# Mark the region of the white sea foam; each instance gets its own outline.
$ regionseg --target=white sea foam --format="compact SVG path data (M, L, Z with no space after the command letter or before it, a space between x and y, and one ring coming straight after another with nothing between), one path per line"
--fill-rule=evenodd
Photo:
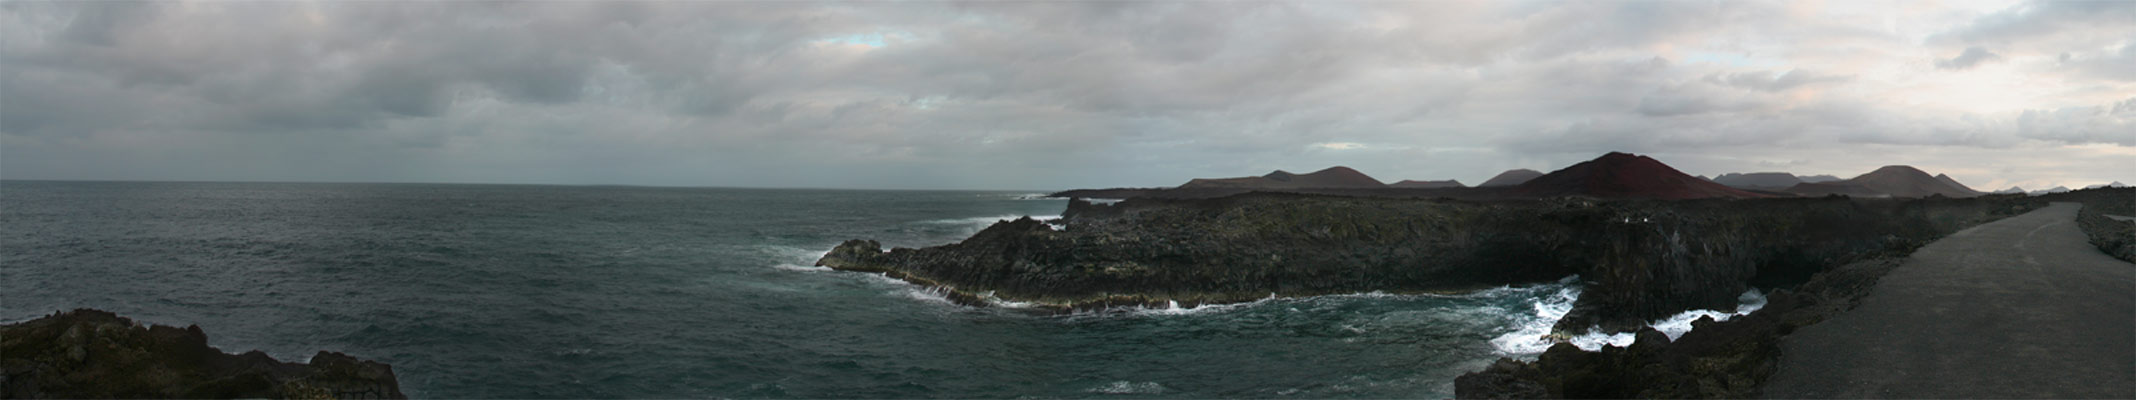
M1553 326L1571 310L1581 291L1579 287L1567 287L1532 304L1535 313L1516 318L1516 330L1491 340L1492 345L1501 352L1509 354L1534 354L1543 352L1557 342L1547 337ZM1734 313L1709 310L1692 310L1650 322L1650 326L1663 333L1673 340L1692 330L1691 322L1708 315L1718 321L1725 321L1735 316L1748 314L1762 308L1767 299L1755 288L1738 297L1739 304ZM1584 350L1597 351L1603 346L1629 346L1637 339L1633 333L1604 334L1596 332L1585 334L1565 340Z
M954 225L976 225L980 227L990 226L995 223L1014 220L1025 217L1027 215L1015 215L1006 215L982 217L942 219L920 221L921 224ZM1062 217L1058 215L1046 215L1042 216L1028 216L1034 219L1041 221L1050 221L1058 219Z
M1043 193L1031 193L1027 194L1013 195L1012 198L1016 200L1065 200L1065 198L1057 197L1050 197L1049 194Z
M1116 381L1087 390L1087 392L1105 394L1160 394L1165 391L1165 387L1159 383L1153 382L1142 382Z
M813 272L830 271L827 267L814 266L815 262L819 260L829 252L830 245L823 246L816 248L806 248L787 246L770 245L759 248L768 254L773 261L772 267L776 269Z
M1103 205L1109 205L1123 201L1126 199L1104 198L1080 198L1084 201L1092 204Z
M938 288L923 287L918 285L909 285L912 286L901 293L906 297L927 302L937 303L951 305L956 304L947 295L947 290Z
M774 268L783 270L807 272L829 272L834 270L828 267L783 263L773 265Z

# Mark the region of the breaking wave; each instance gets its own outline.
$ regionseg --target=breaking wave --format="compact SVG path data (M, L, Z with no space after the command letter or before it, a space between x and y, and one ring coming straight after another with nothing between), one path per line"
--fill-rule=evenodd
M1553 327L1572 309L1581 292L1579 286L1568 286L1551 295L1538 299L1532 304L1533 312L1516 318L1515 331L1494 338L1490 342L1499 352L1516 355L1540 354L1559 341L1549 337ZM1650 322L1649 326L1663 333L1673 340L1692 330L1691 322L1703 317L1711 317L1718 321L1725 321L1735 316L1751 314L1766 305L1766 298L1760 291L1753 289L1739 296L1736 312L1724 312L1712 310L1692 310ZM1604 346L1628 346L1635 341L1635 333L1602 334L1596 331L1564 340L1584 350L1597 351Z

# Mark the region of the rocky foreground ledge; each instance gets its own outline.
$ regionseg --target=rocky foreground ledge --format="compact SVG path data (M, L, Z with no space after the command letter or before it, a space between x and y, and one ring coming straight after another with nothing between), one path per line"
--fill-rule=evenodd
M257 350L233 356L208 345L205 333L197 326L182 328L160 325L146 326L110 312L91 309L79 309L0 327L0 368L6 375L0 382L0 398L266 398L289 399L406 399L390 366L321 350L308 364L280 362Z

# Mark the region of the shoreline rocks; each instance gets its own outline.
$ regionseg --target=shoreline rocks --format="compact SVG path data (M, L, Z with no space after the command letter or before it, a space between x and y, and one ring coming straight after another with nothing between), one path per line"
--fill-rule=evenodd
M341 353L320 351L306 363L280 362L259 351L230 355L208 345L205 333L196 325L183 328L160 325L143 325L105 310L79 309L0 327L0 370L4 370L5 381L0 381L0 394L7 398L284 398L405 399L390 365L362 360Z
M1575 335L1596 327L1609 333L1635 331L1649 320L1693 309L1729 309L1746 289L1791 287L1830 267L1854 260L1906 251L1964 226L2028 209L2031 202L2019 197L1914 200L1829 198L1606 201L1580 198L1483 202L1277 193L1253 193L1209 199L1131 199L1106 206L1072 199L1057 225L1026 219L997 223L959 243L918 249L882 249L878 242L851 240L827 253L816 265L842 270L879 273L943 291L952 301L977 307L997 302L1020 302L1049 313L1118 307L1159 307L1244 302L1267 298L1365 292L1457 292L1507 285L1543 283L1578 274L1589 289L1556 330Z
M1854 262L1825 272L1793 290L1778 290L1767 295L1767 305L1758 312L1718 322L1706 316L1692 323L1694 329L1673 341L1651 328L1641 328L1634 343L1626 347L1606 346L1597 352L1584 351L1566 342L1553 346L1532 362L1503 358L1483 370L1462 375L1455 380L1457 399L1557 398L1754 398L1762 382L1776 371L1781 337L1855 307L1884 275L1902 263L1903 255Z

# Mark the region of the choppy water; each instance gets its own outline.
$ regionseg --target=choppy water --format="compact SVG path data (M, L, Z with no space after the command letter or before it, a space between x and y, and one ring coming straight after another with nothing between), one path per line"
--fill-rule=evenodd
M0 320L15 322L78 306L107 309L145 322L201 325L224 351L263 350L282 360L303 360L322 348L391 363L409 395L419 397L652 397L883 398L910 397L1451 397L1453 377L1503 356L1542 350L1529 339L1578 294L1569 283L1502 289L1462 296L1353 295L1271 300L1234 306L1057 316L955 306L910 285L878 276L810 267L815 257L844 239L869 238L905 248L951 243L1002 217L1058 215L1063 201L1026 199L1021 192L868 191L474 185L46 182L0 182Z

